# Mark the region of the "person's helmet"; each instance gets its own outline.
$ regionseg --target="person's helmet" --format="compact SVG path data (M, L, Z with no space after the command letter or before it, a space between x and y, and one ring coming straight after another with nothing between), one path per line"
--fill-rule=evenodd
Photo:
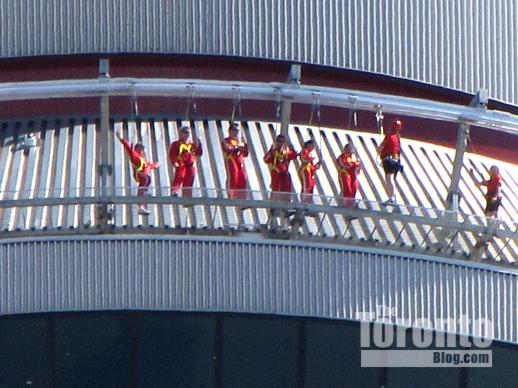
M143 152L145 147L144 147L143 143L139 142L137 143L133 146L134 151L135 150L138 151Z
M401 131L403 127L403 124L401 120L399 119L397 119L392 122L391 127L392 131L397 132Z

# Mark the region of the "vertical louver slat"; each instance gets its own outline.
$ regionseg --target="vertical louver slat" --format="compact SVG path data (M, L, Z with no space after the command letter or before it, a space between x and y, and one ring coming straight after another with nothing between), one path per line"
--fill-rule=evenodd
M143 120L141 126L141 134L142 138L141 140L145 148L145 155L147 160L153 161L157 161L156 153L155 148L152 144L154 139L156 135L151 129L152 128L151 123L147 120ZM158 214L159 210L157 206L153 205L148 205L148 209L152 212L147 218L149 225L158 226L159 222ZM149 189L147 194L151 196L156 195L156 186L158 182L158 175L155 170L151 170L151 186L154 187Z
M21 166L22 160L22 153L19 149L18 142L18 137L20 133L20 129L26 124L19 122L15 124L15 128L12 147L7 148L11 151L7 153L9 156L5 165L4 176L7 180L5 188L5 192L4 199L15 199L19 198L19 188L21 175L23 171ZM3 221L2 230L12 230L16 209L10 208L5 208L3 216Z
M71 164L72 160L67 159L67 152L69 133L69 126L63 126L58 129L58 140L56 158L51 165L54 183L51 192L50 196L56 198L62 198L69 195L67 188L65 186L67 170L72 167ZM63 227L63 218L65 211L64 206L53 206L51 212L51 223L50 225L52 228Z
M115 196L131 195L127 187L129 183L127 161L125 158L125 153L122 145L117 139L114 144L114 149L113 154L114 158L113 167L114 167L113 172L115 191L114 192ZM114 208L114 223L116 227L124 227L128 226L127 214L128 212L128 205L116 205ZM123 121L114 123L115 136L120 133L123 136L128 136L123 131Z
M84 191L84 197L93 197L97 195L96 190L97 175L96 170L97 166L95 141L96 135L96 125L92 123L88 123L86 129L86 140L85 168ZM95 214L95 205L86 205L83 209L83 225L88 226L92 226L96 225Z
M68 185L68 197L81 197L81 182L80 177L81 167L84 162L84 156L82 153L82 125L78 124L76 125L71 125L72 139L71 149L69 151L69 156L70 164L75 163L77 166L70 166ZM66 217L66 227L73 228L77 228L79 225L79 206L68 206Z
M38 196L45 198L53 195L50 190L50 187L52 179L52 172L49 168L54 158L54 137L55 129L52 127L45 130L44 141L41 146L43 146L43 155L40 170L41 174L39 178ZM41 228L46 228L48 225L48 217L49 207L37 207L34 218L34 227L38 229ZM53 125L50 122L49 125Z
M163 121L154 121L154 130L156 142L156 150L157 160L160 164L158 171L158 180L154 182L155 186L159 187L158 195L163 196L170 196L170 178L172 175L171 166L168 155L170 143ZM172 206L167 205L162 207L164 226L170 227L173 226Z

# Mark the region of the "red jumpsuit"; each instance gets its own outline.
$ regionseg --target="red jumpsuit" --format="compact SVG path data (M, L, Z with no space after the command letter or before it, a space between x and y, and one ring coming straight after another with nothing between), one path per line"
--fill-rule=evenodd
M381 159L391 155L397 155L401 153L401 148L399 135L397 132L387 133L382 143L382 148L380 154Z
M399 134L400 133L394 132L387 133L381 145L380 157L382 161L383 168L386 174L393 174L397 173L400 169L400 160L401 146Z
M172 165L175 166L175 174L171 184L172 188L171 190L172 194L177 194L182 186L182 196L192 196L192 187L194 180L196 170L195 167L195 163L196 157L202 155L202 149L201 144L197 145L190 142L185 142L181 140L177 140L171 144L169 152L169 158Z
M487 192L485 196L486 202L485 214L492 213L496 213L498 210L502 200L502 196L500 192L500 189L502 185L502 178L499 174L497 175L491 176L489 180L484 181L480 184L487 187Z
M299 176L301 180L302 184L302 201L307 203L312 202L312 197L314 188L316 184L315 174L317 167L313 162L315 158L311 155L311 151L307 148L303 148L299 156L300 157L301 165L299 169Z
M229 198L246 198L247 180L247 175L244 163L244 158L249 156L248 145L240 143L238 139L227 137L222 143L222 147L224 154L225 162L227 173L227 185Z
M133 174L134 179L138 182L139 186L137 193L140 196L144 194L150 184L151 180L150 174L150 170L158 167L158 164L146 160L144 156L140 153L136 151L128 141L124 139L119 139L123 145L129 157L132 164Z
M278 147L268 151L264 158L264 162L270 165L271 179L271 191L272 189L271 199L276 200L291 200L291 195L283 194L281 193L291 193L292 187L291 177L288 170L289 168L290 161L296 159L297 154L291 147Z
M354 199L359 185L357 180L358 168L360 164L355 155L350 152L344 152L339 156L337 160L339 175L339 180L342 191L342 195L344 199L344 206L353 208L356 203Z

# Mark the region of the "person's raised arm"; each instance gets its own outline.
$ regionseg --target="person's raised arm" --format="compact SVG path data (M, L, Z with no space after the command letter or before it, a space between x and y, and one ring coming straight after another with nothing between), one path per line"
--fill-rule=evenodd
M477 177L472 167L469 171L470 175L474 181L476 185L481 186L487 186L488 182L488 181L483 179L479 180L478 181Z
M287 158L290 160L294 160L298 157L299 153L295 151L293 147L290 145L288 145L288 151Z
M273 162L274 156L274 149L273 145L272 145L265 155L263 159L264 162L268 164Z
M133 150L130 143L125 139L122 137L122 133L121 131L117 131L116 134L116 136L119 140L127 152L131 154Z

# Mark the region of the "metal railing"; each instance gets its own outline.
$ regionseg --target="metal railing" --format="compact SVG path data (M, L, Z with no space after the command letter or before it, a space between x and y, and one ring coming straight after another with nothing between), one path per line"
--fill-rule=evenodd
M97 79L4 83L0 84L0 101L8 101L55 98L72 98L106 96L124 96L133 97L146 96L196 98L212 98L250 100L258 100L280 102L283 98L295 103L314 104L316 98L321 106L342 107L375 112L381 109L387 113L454 122L462 122L512 134L518 134L518 116L503 112L421 99L347 89L282 83L269 83L182 79L102 78Z
M386 207L377 202L357 201L358 207L344 207L341 198L314 195L310 204L292 196L290 201L271 200L270 193L251 191L242 199L229 199L224 189L198 189L192 198L170 198L167 188L152 188L153 195L145 199L157 208L146 222L134 210L126 208L122 216L118 217L118 207L142 202L142 198L132 196L128 188L115 188L103 183L102 187L70 189L46 189L44 193L15 192L4 196L0 208L4 208L3 231L48 230L66 227L62 212L42 212L41 217L50 216L50 221L41 220L42 228L32 226L28 215L24 214L26 208L73 206L75 210L67 210L75 230L81 230L83 225L73 213L82 207L89 207L82 219L102 229L118 226L161 229L160 228L227 230L274 231L295 238L311 238L377 245L384 247L418 250L449 256L489 259L513 263L518 255L517 224L459 213L401 205ZM105 68L97 79L10 83L0 84L0 101L28 100L32 99L125 96L135 98L141 96L182 97L191 101L195 98L217 98L271 101L278 104L286 100L297 103L339 107L379 112L384 112L486 127L516 135L518 131L518 116L479 107L469 107L420 99L345 89L282 83L267 83L197 80L122 78L109 78ZM101 115L104 119L101 132L107 137L109 112L106 108ZM236 207L251 209L253 216L244 216ZM18 227L14 220L18 211L25 227ZM105 157L100 162L104 168L111 162ZM205 206L204 210L197 213L192 209L197 206ZM187 206L187 210L171 209ZM106 179L106 168L101 176Z
M0 209L3 209L5 226L5 210L9 209L21 212L28 208L69 208L72 214L81 212L85 213L84 208L91 207L91 219L83 218L87 224L68 225L76 233L97 231L115 233L119 230L125 233L149 231L156 233L171 233L174 229L180 233L262 233L269 238L287 238L363 245L442 256L476 260L487 259L505 264L513 264L518 250L518 224L494 219L443 210L398 204L389 206L373 201L345 199L341 197L315 195L307 202L302 201L299 195L289 194L280 200L275 198L279 193L260 191L235 192L235 198L229 198L227 190L214 188L192 188L192 196L171 197L169 187L152 187L148 195L141 197L132 194L136 188L126 187L114 187L110 195L104 197L94 196L94 189L80 188L91 192L92 196L65 196L61 189L59 196L36 197L32 194L17 193L17 199L10 199L4 194L4 200L0 202ZM57 217L40 228L30 227L25 230L19 227L9 230L4 229L3 237L26 233L45 233L66 229L67 225ZM138 204L147 203L151 216L138 215Z

